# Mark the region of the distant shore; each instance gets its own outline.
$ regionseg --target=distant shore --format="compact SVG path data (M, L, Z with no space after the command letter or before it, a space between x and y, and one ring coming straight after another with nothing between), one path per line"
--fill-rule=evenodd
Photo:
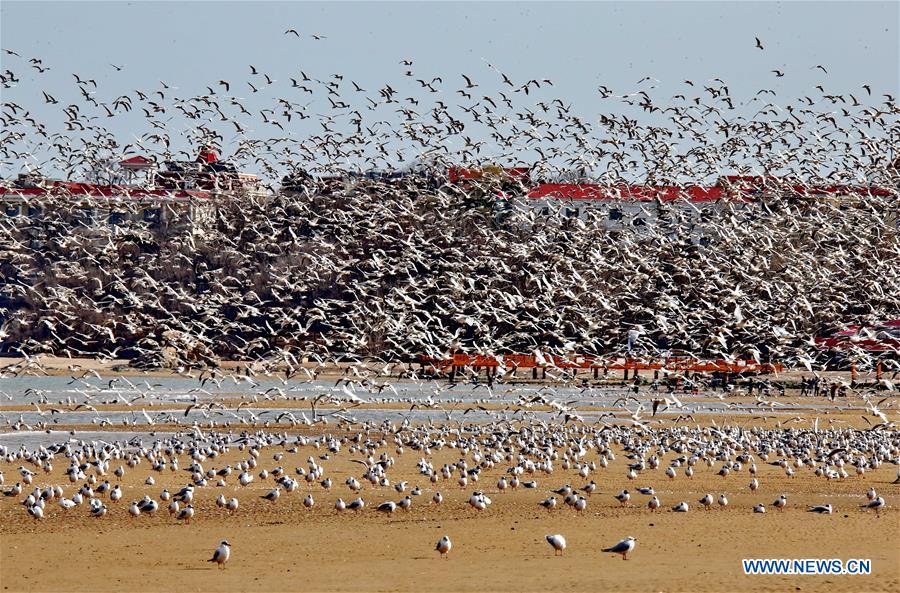
M76 358L37 355L29 358L19 357L0 358L0 373L13 373L26 376L76 376L96 374L106 377L196 378L210 370L199 368L170 369L166 368L142 369L131 366L126 359ZM302 362L298 367L294 367L293 378L306 379L336 380L345 376L356 377L359 373L372 379L379 378L397 380L410 379L423 376L420 365L413 363L388 363L373 360L354 363L336 363ZM266 377L267 373L262 363L255 361L221 361L215 370L229 374L245 374ZM564 379L557 377L536 380L523 373L514 377L508 376L496 382L515 383L569 383L587 381L593 383L599 383L584 373L572 378ZM755 376L759 379L791 384L799 383L802 378L810 378L815 375L806 369L789 369L782 372ZM814 374L829 381L851 382L851 371L819 371ZM857 372L856 382L875 384L876 372ZM267 375L272 377L285 376L286 367L281 366L275 371L269 370ZM616 384L621 383L622 377L611 375L601 383Z

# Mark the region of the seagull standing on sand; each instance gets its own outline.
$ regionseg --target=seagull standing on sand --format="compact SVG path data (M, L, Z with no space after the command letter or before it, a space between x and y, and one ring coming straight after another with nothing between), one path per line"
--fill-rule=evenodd
M559 534L553 535L546 535L545 538L548 543L553 547L555 551L555 555L561 555L566 547L566 541L564 536Z
M441 557L448 557L449 552L452 547L452 543L447 535L445 535L438 541L434 550L438 551Z
M879 496L867 504L861 506L861 508L865 508L866 510L873 509L876 511L876 515L880 517L880 512L886 505L884 498Z
M627 554L635 548L636 539L630 536L622 540L615 545L604 549L601 551L606 552L613 553L622 555L623 560L627 560Z
M786 505L787 501L786 496L782 494L773 502L773 506L775 506L779 511L783 511Z
M228 541L223 540L215 551L212 557L208 562L216 562L220 569L230 559L230 545Z

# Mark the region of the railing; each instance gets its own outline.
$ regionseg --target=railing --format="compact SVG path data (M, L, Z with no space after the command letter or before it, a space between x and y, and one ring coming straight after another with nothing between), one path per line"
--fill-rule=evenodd
M510 370L520 369L555 369L594 370L664 370L678 372L769 373L783 371L783 365L776 363L758 363L752 360L741 360L729 361L722 359L705 360L688 357L669 357L655 360L623 357L599 357L583 355L563 356L547 355L539 358L535 355L514 354L493 356L487 355L454 354L450 358L420 357L419 363L433 367L440 372L465 368L472 368L476 370L502 368Z

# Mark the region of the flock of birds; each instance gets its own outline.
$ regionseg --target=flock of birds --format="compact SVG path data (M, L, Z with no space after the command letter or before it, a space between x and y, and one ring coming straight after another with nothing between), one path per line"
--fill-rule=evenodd
M440 489L474 487L490 473L498 474L495 491L500 498L508 489L541 489L537 481L552 480L560 473L592 480L577 489L568 483L550 490L553 495L537 504L552 513L560 496L564 506L581 513L604 492L604 474L619 455L625 455L628 480L675 480L679 472L687 479L704 470L726 481L744 473L750 477L749 490L756 493L766 479L757 462L789 477L802 470L823 481L822 492L832 480L841 481L866 474L887 463L900 466L900 435L895 431L863 432L846 428L817 431L727 427L646 429L624 426L597 428L534 422L513 426L509 422L463 425L397 425L388 420L337 436L329 433L313 436L263 431L236 433L210 432L200 438L196 434L172 433L145 446L142 440L101 442L70 441L33 449L0 447L0 462L18 466L17 483L3 490L4 497L14 497L35 521L53 520L49 505L54 502L65 514L84 506L92 517L102 518L123 504L132 518L166 512L177 521L189 524L198 512L194 505L201 490L223 488L236 481L236 491L259 492L258 487L273 479L274 487L253 497L277 506L284 496L303 495L302 506L314 510L316 491L326 495L340 488L340 478L327 467L343 454L362 468L348 474L342 485L355 498L348 503L338 496L333 507L335 513L375 511L389 516L398 511L412 512L425 489L407 480L392 480L408 451L414 453L416 474L434 490L430 505L446 504ZM127 472L142 472L146 464L150 471L142 486L151 489L164 473L190 476L178 491L163 490L155 497L149 493L127 504L120 482ZM485 512L495 503L484 488L473 491L464 504L477 512ZM651 486L637 487L633 493L647 497L646 508L652 513L662 506L658 490ZM882 514L886 500L870 487L860 508ZM730 504L724 492L717 497L707 493L697 502L708 511L715 505L724 510ZM635 538L628 537L602 551L626 556L635 549ZM215 506L232 515L240 510L238 498L215 497ZM398 503L391 499L369 507L362 494L383 495L388 492L404 495ZM210 561L223 565L231 556L230 544L223 540ZM560 555L567 546L564 534L551 534L545 540ZM284 465L290 455L301 455L311 453L292 473ZM608 492L621 506L631 506L631 491ZM454 462L436 466L433 457L444 450L459 458ZM808 507L807 512L829 515L835 510L831 502ZM452 548L450 536L443 536L434 549L446 557ZM770 505L782 513L789 507L788 497L782 493ZM688 513L691 504L682 500L670 509L675 513ZM766 513L766 504L753 505L752 513ZM236 452L237 458L228 464L217 460ZM127 490L141 490L140 482ZM276 465L266 464L267 453ZM0 471L0 485L7 478Z
M891 162L897 136L889 132L898 112L894 97L865 88L848 92L828 91L825 67L811 67L823 80L810 94L782 104L769 87L748 98L733 97L725 80L684 81L684 92L660 99L661 83L648 77L624 94L602 86L597 91L603 113L588 118L562 98L548 98L554 83L544 78L518 82L489 63L486 76L418 76L410 59L400 80L368 90L339 73L320 78L301 71L288 85L254 64L249 81L217 80L193 97L168 83L116 94L116 71L92 78L76 72L71 89L43 93L62 121L37 121L30 108L8 99L41 87L51 64L5 49L0 163L5 171L60 172L73 179L93 176L109 162L137 152L162 160L194 156L192 145L232 146L233 160L260 172L272 192L265 197L218 197L203 232L159 234L139 217L83 233L76 226L85 199L50 195L32 200L43 214L0 219L1 349L13 352L137 359L144 365L197 366L223 358L261 361L295 368L299 358L401 360L460 351L491 353L622 353L633 332L635 350L652 357L675 349L706 357L777 360L815 372L830 361L813 344L814 335L848 325L871 326L895 316L900 304L900 244L895 223L898 174ZM486 179L464 186L447 182L448 165L534 165L530 180L504 190L519 195L539 180L584 180L614 186L630 183L688 186L735 174L765 176L766 195L748 208L731 203L698 220L676 204L656 204L666 212L650 225L637 225L642 214L627 214L620 232L611 233L600 217L568 220L563 205L546 216L530 208L514 208L500 221L491 204L498 182ZM409 175L336 184L326 173L396 169L413 161ZM888 192L812 198L795 190L840 185L887 188ZM875 365L872 354L858 347L847 354L861 369ZM257 104L266 91L280 94L273 107L251 110L247 90ZM128 124L137 139L122 145L110 127ZM175 129L184 118L190 130L179 153ZM315 117L320 129L303 128Z
M706 494L696 502L661 500L661 490L648 486L613 492L600 476L619 454L626 456L629 481L691 479L695 472L714 472L725 481L746 474L753 494L763 486L762 464L789 477L805 471L827 485L900 463L900 435L872 392L861 392L869 413L882 421L867 431L838 427L750 428L651 423L639 398L629 423L586 424L573 406L544 393L519 404L550 406L565 420L549 422L470 404L492 418L482 423L365 421L351 417L359 389L377 395L394 386L378 381L395 362L459 352L622 354L627 351L652 357L677 349L702 357L782 361L815 374L829 362L815 346L816 334L849 325L873 326L900 310L900 247L896 223L898 172L891 159L897 146L895 98L865 87L849 93L826 90L827 69L815 91L782 105L768 87L745 99L732 95L725 80L684 81L682 91L663 101L649 76L628 92L597 88L603 114L588 118L562 98L548 97L555 84L545 77L518 82L488 63L489 77L419 75L409 59L399 80L369 90L339 73L319 78L300 71L286 83L254 65L245 81L219 79L192 97L170 84L120 92L105 78L74 74L73 89L42 90L42 78L53 66L7 48L0 83L7 92L32 84L60 121L38 121L28 106L3 98L0 167L103 180L109 163L136 152L169 161L199 145L231 146L234 160L264 174L267 196L219 195L202 232L161 233L139 217L83 232L76 221L89 198L50 194L32 200L40 215L0 218L0 351L18 353L26 360L0 376L41 373L40 354L132 359L145 366L169 366L199 381L198 397L208 382L256 389L258 377L315 380L303 361L378 361L384 374L348 371L342 395L311 398L311 418L286 408L274 422L323 426L336 419L344 435L305 436L280 432L253 414L253 430L235 435L230 424L210 419L220 404L195 398L183 415L200 412L209 421L152 442L62 443L30 449L0 447L0 462L18 466L16 482L2 491L36 521L83 510L99 520L124 508L131 517L166 515L186 524L212 510L195 502L196 492L236 484L254 498L216 496L215 507L228 514L250 505L277 505L298 492L310 513L333 489L347 488L334 502L333 513L413 513L423 496L433 505L448 504L439 488L474 489L465 505L483 513L508 489L549 490L540 508L585 513L601 494L625 507L645 496L647 511L729 508L727 492ZM628 218L614 234L598 216L571 220L561 208L546 215L529 208L495 209L497 191L522 195L539 180L664 184L686 187L732 174L765 176L765 197L749 205L725 203L710 216L695 218L676 205L653 204L663 215L649 226ZM448 166L488 162L534 166L528 182L484 178L459 185L447 179ZM843 184L888 190L813 199L802 190ZM391 478L405 450L415 452L417 473L427 487ZM335 182L330 173L394 169L412 161L405 174ZM361 470L342 479L326 466L345 450ZM163 471L188 476L182 489L157 491L155 481ZM855 506L881 514L888 503L871 487ZM140 495L115 482L149 466ZM637 542L630 536L600 550L628 559ZM232 557L230 542L223 539L209 560L222 568ZM240 374L214 369L222 358L253 362ZM871 352L852 347L847 354L861 369L875 365ZM281 460L306 448L312 454L292 474ZM134 141L122 145L112 122L132 125ZM561 473L576 475L585 485L543 484ZM459 460L435 467L432 453L450 449ZM563 533L544 538L556 555L568 547ZM685 406L674 396L655 399L651 409ZM153 417L141 408L146 424L179 424L171 417ZM446 558L454 547L446 534L433 549ZM477 484L494 470L497 495ZM831 515L832 502L808 506L809 513ZM769 506L784 513L789 497L781 492ZM261 392L263 399L287 399L282 388ZM273 90L279 94L270 105L251 111ZM72 366L74 383L93 373ZM45 417L49 403L43 396L33 406ZM900 370L888 356L880 361L888 372ZM79 407L96 410L92 392ZM237 460L223 465L216 460L237 451ZM436 408L430 397L410 407ZM277 465L263 467L266 449ZM762 501L747 511L768 512ZM757 398L761 410L776 405Z

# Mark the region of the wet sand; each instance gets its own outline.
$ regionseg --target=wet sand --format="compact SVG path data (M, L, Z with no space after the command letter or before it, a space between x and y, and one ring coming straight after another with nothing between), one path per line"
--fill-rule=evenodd
M840 481L827 481L803 467L791 479L779 468L758 460L760 489L750 493L747 469L722 478L704 464L698 464L694 478L667 479L662 472L674 454L667 454L659 470L647 470L633 482L626 479L626 458L616 449L617 460L584 480L557 462L554 474L525 475L540 487L499 493L496 484L508 464L482 472L479 482L460 489L455 478L433 485L414 468L422 454L408 449L399 455L390 447L397 464L388 472L393 482L405 479L424 490L410 509L387 517L371 509L381 502L403 498L392 488L366 487L361 494L369 506L360 513L333 511L335 499L356 497L343 482L350 475L360 477L361 467L346 450L322 463L335 484L330 491L305 483L273 504L259 497L273 487L272 477L241 488L234 473L226 487L195 488L196 516L189 526L177 523L162 507L154 516L129 517L128 504L148 493L158 500L163 487L175 492L188 481L186 471L154 473L147 462L128 470L122 482L125 495L103 518L89 517L86 505L64 512L55 501L47 505L47 516L37 523L17 504L25 497L0 497L0 578L4 591L724 591L897 591L900 587L900 512L895 508L900 495L894 464ZM741 558L871 558L871 576L746 576L741 569ZM580 487L592 478L599 484L582 514L561 504L549 513L536 504L565 483ZM275 462L276 446L263 449L256 472L282 465L289 473L325 452L310 445ZM621 507L612 494L640 486L654 486L664 507L655 513L645 507L649 497L633 493L630 507ZM866 488L873 485L889 504L881 516L860 510ZM75 490L64 477L65 459L56 458L53 473L37 475L36 484L60 483L69 497ZM631 534L639 543L628 561L599 551ZM227 538L232 544L232 559L222 571L206 561L220 540ZM701 510L697 500L706 493L726 493L730 503L726 509ZM480 513L465 503L475 489L484 490L495 503ZM564 556L555 558L543 535L564 534L569 544ZM235 448L217 459L204 461L204 468L221 467L248 457ZM463 452L446 447L433 453L434 468L459 460ZM233 516L213 504L218 493L239 498L240 509ZM446 533L455 544L448 560L441 560L433 550L435 542ZM834 515L822 516L805 512L807 504L834 504ZM0 463L8 487L18 479L17 464ZM788 510L778 513L770 504L781 492L788 496ZM692 506L687 514L667 512L682 499ZM429 503L436 488L446 497L442 506ZM760 501L768 506L767 514L753 514L750 508ZM308 511L301 502L310 491L317 505ZM719 426L742 418L716 418ZM149 474L157 480L153 487L142 483ZM596 450L586 460L597 460Z

